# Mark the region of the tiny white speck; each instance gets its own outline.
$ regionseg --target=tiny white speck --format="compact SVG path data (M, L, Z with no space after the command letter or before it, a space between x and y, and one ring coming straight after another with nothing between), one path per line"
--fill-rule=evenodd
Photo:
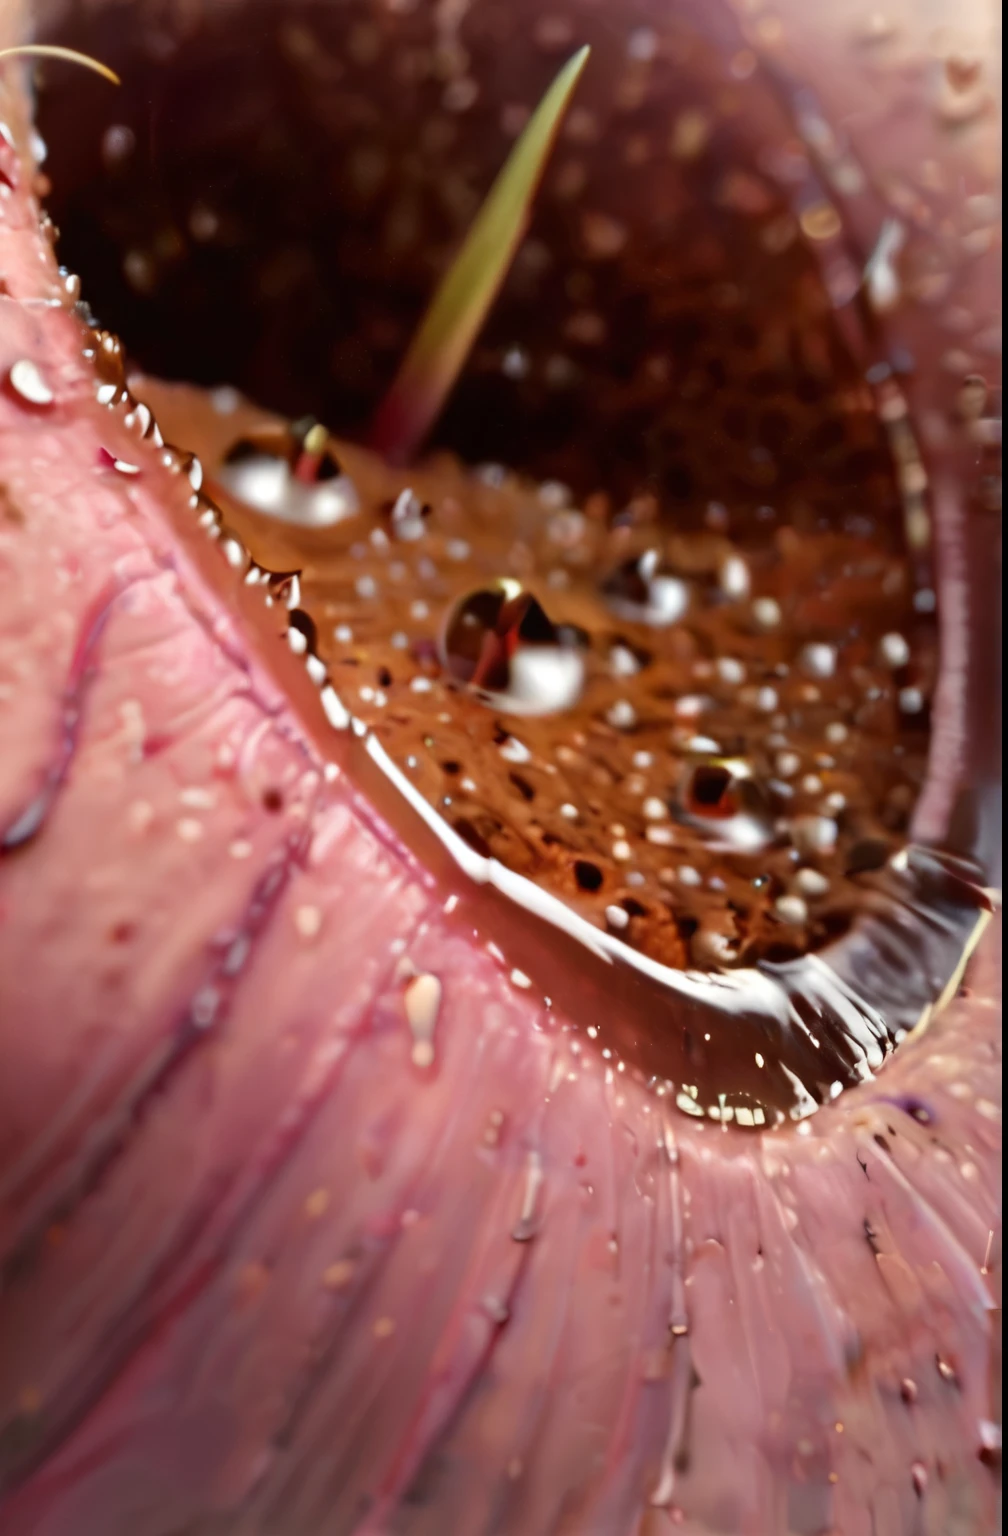
M827 679L834 675L837 657L835 647L822 642L812 642L803 646L798 659L799 665L807 676L819 679Z
M182 805L192 808L208 810L216 804L216 794L211 790L201 786L191 786L182 789L179 794L179 800Z
M506 761L518 764L526 763L531 760L532 753L526 745L514 737L508 737L500 747L500 755Z
M230 856L237 860L243 860L250 857L253 850L251 842L244 839L235 839L230 843L228 851Z
M638 751L633 754L632 763L636 769L645 769L653 765L653 756L650 752L644 751Z
M607 906L605 910L605 917L610 927L619 930L625 930L629 923L629 914L620 906L613 904Z
M746 673L745 668L741 661L734 658L722 657L716 661L716 668L719 678L727 684L732 685L740 684L744 681Z
M812 868L802 868L796 872L793 883L796 889L802 896L814 899L826 894L829 889L829 880L819 871Z
M843 742L847 739L849 734L848 729L842 722L832 722L826 726L825 734L826 738L831 744L839 744Z
M540 504L551 510L559 510L571 506L572 496L570 488L562 482L555 480L546 480L539 485L537 494Z
M238 407L241 401L241 397L238 391L231 386L223 385L210 390L210 402L215 412L222 415L232 414Z
M653 796L645 800L642 807L644 816L650 821L657 821L665 819L668 813L665 803L657 797Z
M619 862L626 862L630 860L632 856L632 850L629 843L625 840L619 839L612 844L612 857Z
M406 633L402 631L394 631L390 638L390 644L394 649L404 650L408 648L409 640Z
M341 643L350 643L353 639L353 631L350 625L344 624L340 624L333 630L334 638Z
M806 922L808 915L808 911L805 901L798 895L785 895L778 898L775 903L775 912L782 921L789 924L800 925Z
M378 589L377 583L373 577L369 575L365 575L356 579L355 586L355 591L359 597L366 600L374 598L377 594Z
M445 546L445 553L451 561L460 562L466 560L470 554L470 546L466 541L459 539L450 539Z
M607 711L606 718L609 724L617 729L630 729L635 725L637 718L636 711L631 703L627 700L620 699L615 701Z
M675 835L673 829L669 827L652 825L647 827L645 835L647 841L658 846L671 846L675 840Z
M518 347L513 347L506 352L502 360L501 368L505 376L513 380L521 380L527 376L529 369L528 355Z
M681 884L691 887L698 887L702 882L702 878L699 872L691 866L686 865L680 867L678 871L678 878Z
M314 905L302 905L295 910L294 917L295 926L299 935L306 940L315 939L321 930L323 918L322 910Z
M424 675L418 675L411 680L410 685L411 692L420 693L426 693L431 691L433 687L432 681Z
M879 650L882 661L891 668L896 669L906 666L910 659L910 648L905 638L900 634L893 632L883 636L879 644Z
M905 713L910 714L918 713L923 709L924 701L922 692L917 687L907 687L899 691L898 700L900 709Z
M741 556L733 555L725 559L720 568L719 581L722 592L728 597L739 599L748 596L750 589L750 572L746 562Z
M753 619L760 629L772 629L780 624L782 616L779 604L772 598L764 597L756 599L753 603L752 608Z
M569 820L574 821L578 819L579 815L577 806L569 802L564 802L559 808L560 815Z
M758 1051L755 1055L755 1062L758 1068L763 1068L765 1064L763 1056Z
M194 818L186 817L179 820L176 824L176 833L182 841L194 843L204 837L204 828L202 823Z
M698 695L682 695L675 702L674 709L677 716L683 718L691 718L700 715L707 706L708 701L705 697Z
M418 600L411 603L410 608L410 615L413 619L420 620L428 617L430 609L427 603L421 600Z
M929 614L935 611L937 604L935 592L927 587L917 591L914 596L913 605L916 612Z
M635 655L628 647L620 645L614 645L609 652L609 668L613 677L624 678L636 674L639 670L639 664Z
M517 969L513 969L510 974L510 980L515 987L526 990L532 987L531 979L523 972Z

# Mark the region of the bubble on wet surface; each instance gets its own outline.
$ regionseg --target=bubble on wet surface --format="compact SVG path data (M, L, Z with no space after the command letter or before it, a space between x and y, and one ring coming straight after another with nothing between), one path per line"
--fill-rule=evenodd
M571 709L581 695L585 674L584 661L576 644L565 643L563 634L552 624L538 600L514 581L502 581L495 587L471 592L450 608L442 628L438 651L448 675L474 690L504 712L532 716L553 714Z
M663 567L659 550L649 549L639 556L627 560L605 578L602 584L602 592L613 613L626 619L656 627L672 625L684 616L690 604L690 591L686 582L679 576Z
M298 479L289 453L265 451L261 445L245 439L234 446L219 471L220 481L229 493L256 510L297 526L308 528L329 528L358 515L361 507L359 494L351 479L329 461L322 459L313 472L317 478L306 480ZM332 473L318 473L328 463Z

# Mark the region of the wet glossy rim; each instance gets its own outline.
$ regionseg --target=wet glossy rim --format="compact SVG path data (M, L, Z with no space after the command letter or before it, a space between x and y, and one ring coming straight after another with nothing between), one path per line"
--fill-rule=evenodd
M718 973L670 970L591 924L533 882L474 852L422 798L360 722L353 721L330 686L314 675L329 725L362 738L368 758L471 882L491 888L520 909L553 925L610 968L620 962L680 996L724 1011L769 1014L781 1028L806 1027L794 1000L797 993L819 1015L825 1010L838 1017L843 1033L857 1045L866 1070L879 1066L888 1046L927 1021L949 998L990 914L987 888L999 879L1000 731L989 701L1000 696L1000 667L988 643L990 615L997 613L998 573L990 559L987 520L970 515L984 471L963 430L942 447L916 445L927 471L926 488L907 492L908 514L923 510L930 523L939 603L940 663L926 781L912 819L911 840L922 848L948 850L960 899L925 939L942 981L936 992L921 969L913 996L901 998L895 1020L858 1002L857 981L865 950L873 944L872 921L859 916L851 933L820 952L788 966ZM763 47L739 29L738 40L750 43L804 141L813 168L804 183L788 188L796 208L831 201L841 214L841 236L827 248L809 240L821 263L843 261L858 278L836 310L837 324L905 437L915 418L948 388L935 367L907 367L906 358L924 357L935 343L926 314L903 304L894 314L874 314L859 277L887 262L893 222L867 176L864 189L845 197L829 187L829 109L798 84L803 61ZM210 537L221 541L232 566L242 560L204 499L201 520ZM819 1106L796 1078L791 1118L801 1118ZM874 228L875 242L862 238Z

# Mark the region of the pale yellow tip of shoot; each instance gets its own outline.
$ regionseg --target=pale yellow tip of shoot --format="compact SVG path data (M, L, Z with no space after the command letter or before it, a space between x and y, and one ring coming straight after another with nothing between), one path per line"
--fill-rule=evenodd
M559 72L526 125L489 192L459 252L438 287L398 373L375 416L370 437L370 445L390 459L404 461L416 450L436 419L455 384L528 227L532 202L563 116L591 51L585 46L572 56Z
M100 75L115 85L121 84L120 78L111 68L90 56L69 48L57 45L41 44L24 44L0 49L0 61L14 57L25 58L55 58L84 67Z

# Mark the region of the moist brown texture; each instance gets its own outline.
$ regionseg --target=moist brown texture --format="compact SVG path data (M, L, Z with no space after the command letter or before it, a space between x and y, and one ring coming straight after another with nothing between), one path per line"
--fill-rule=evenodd
M299 436L222 396L212 399L142 380L136 386L171 436L199 448L215 495L255 560L274 570L298 569L311 647L324 661L346 707L368 724L425 797L473 847L543 884L653 957L669 964L720 965L792 956L845 930L863 879L898 849L923 771L935 642L930 614L916 612L906 560L849 531L780 529L761 547L734 540L731 513L720 503L708 508L706 530L679 534L648 496L614 512L609 498L598 494L578 509L562 485L475 473L444 457L408 474L392 472L358 449L330 444L323 490L340 466L360 497L360 512L324 530L305 531L250 512L226 488L237 467L299 460ZM458 680L458 606L490 597L503 577L534 598L553 629L511 638L520 658L546 639L546 655L584 669L572 701L530 718L503 651L483 690ZM644 622L650 557L658 565L650 583L684 609L673 623ZM284 506L304 492L291 474Z

